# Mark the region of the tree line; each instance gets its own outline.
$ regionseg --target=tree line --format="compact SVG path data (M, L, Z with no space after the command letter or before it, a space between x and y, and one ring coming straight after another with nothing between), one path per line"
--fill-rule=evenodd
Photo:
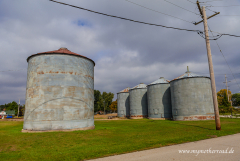
M102 93L98 90L94 90L94 112L103 111L104 111L104 106L105 108L105 112L116 112L117 108L116 101L112 101L113 97L114 99L114 94L110 92L109 93L105 92Z
M226 113L232 112L236 113L240 112L240 109L236 109L232 107L234 106L240 106L240 93L232 94L230 90L228 90L228 96L227 94L227 90L225 89L221 89L218 93L217 91L217 95L219 110L219 112L223 114Z
M14 101L3 105L0 105L0 111L3 111L5 108L5 111L14 110L15 111L15 115L17 116L18 110L18 106L17 102ZM19 110L19 116L23 116L24 115L25 105L23 104L24 105L20 105Z

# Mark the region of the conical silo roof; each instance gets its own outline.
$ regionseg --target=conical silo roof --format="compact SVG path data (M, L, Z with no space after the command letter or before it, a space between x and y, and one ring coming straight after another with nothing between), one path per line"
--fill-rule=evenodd
M171 81L166 80L164 77L160 77L159 79L149 84L149 85L160 84L167 84Z
M130 90L135 89L147 88L147 85L143 83L141 83L136 86L130 89Z
M40 55L42 55L46 54L44 55L49 54L61 54L68 55L72 55L84 58L89 60L93 62L95 66L95 62L91 59L86 57L73 52L72 52L66 48L64 47L62 47L57 50L44 52L43 52L35 54L32 55L27 58L27 63L28 61L31 57L32 57Z
M172 81L180 79L188 78L192 78L201 77L210 78L206 76L199 75L188 70L190 69L187 67L187 71L182 75L172 80Z
M130 87L128 87L119 92L117 93L128 93L130 89Z

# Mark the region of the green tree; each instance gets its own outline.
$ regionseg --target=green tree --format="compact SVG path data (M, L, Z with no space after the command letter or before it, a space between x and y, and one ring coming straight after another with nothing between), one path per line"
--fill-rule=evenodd
M110 92L109 93L105 92L104 91L101 95L101 92L98 90L94 90L94 112L100 111L104 111L104 103L105 105L105 111L110 111L110 107L109 106L111 105L112 101L113 97L114 99L114 94Z
M19 112L19 116L24 116L25 109L25 105L23 104L24 105L20 105Z
M94 112L100 111L101 110L101 106L100 101L102 96L100 91L98 90L94 90Z
M8 110L14 110L15 111L15 115L17 115L18 111L18 105L14 100L13 102L6 104L5 105L5 109Z
M5 105L0 105L0 111L4 111L3 110L5 107Z
M102 93L102 98L101 102L104 108L104 101L105 103L105 111L110 111L110 107L109 107L112 103L112 99L114 98L114 94L110 92L109 93L105 92Z
M240 106L240 93L235 93L237 94L233 94L232 97L232 105L235 106Z

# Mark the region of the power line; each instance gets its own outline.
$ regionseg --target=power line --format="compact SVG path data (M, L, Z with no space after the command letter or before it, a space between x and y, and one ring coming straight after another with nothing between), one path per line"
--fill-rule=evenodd
M220 16L240 16L240 15L217 15ZM215 13L217 13L217 12L210 9L206 7L206 9Z
M199 2L200 3L205 3L218 1L223 1L221 0L213 0L211 1Z
M98 12L91 10L76 6L60 2L53 0L48 0L50 1L61 4L76 8L84 10L98 14L111 17L120 19L129 21L143 24L155 26L161 27L174 29L179 30L194 32L197 32L201 30L199 30L185 29L173 27L171 27L163 25L148 23L140 21L138 21L130 19L117 16L115 16L99 12Z
M198 14L189 10L175 4L166 0L163 0L166 2L178 7L189 12L193 13L197 15L201 15L199 14Z
M9 72L16 71L27 70L25 69L19 69L15 70L11 70L1 71L0 72Z
M240 37L240 36L236 35L227 34L216 32L211 30L209 31L213 32L223 35L231 36L236 37Z
M223 6L214 6L211 5L207 7L235 7L240 6L240 5L235 5Z
M216 39L216 43L222 55L225 60L225 61L228 66L235 81L239 88L240 90L240 87L231 69L222 51ZM212 35L214 36L211 30L209 24L208 26Z
M182 19L168 14L166 14L162 12L154 10L150 8L144 6L131 1L127 0L126 1L136 5L144 8L158 13L168 16L179 19L186 22L190 23L194 23L192 22L191 22L187 20Z
M186 0L191 3L195 4L197 4L189 0Z
M153 26L157 26L160 27L173 29L178 30L193 32L203 32L199 30L185 29L174 27L167 26L163 25L148 23L140 21L138 21L130 19L117 16L107 14L91 10L76 6L68 4L61 2L60 2L53 0L48 0L50 1L61 4L72 7L84 10L98 14L111 17L120 19L129 21L137 23L149 25ZM240 37L240 36L228 34L219 33L219 34L224 35L238 37ZM214 32L213 30L212 32ZM218 33L217 31L216 33Z

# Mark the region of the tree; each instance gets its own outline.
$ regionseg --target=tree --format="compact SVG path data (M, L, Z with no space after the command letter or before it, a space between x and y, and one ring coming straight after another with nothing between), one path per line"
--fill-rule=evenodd
M24 116L25 109L25 105L23 104L24 105L20 105L19 110L19 116Z
M117 109L117 99L115 102L114 100L110 106L109 106L112 111L114 111L114 114Z
M13 102L6 104L5 105L5 109L8 110L14 110L15 111L15 115L17 115L18 111L18 105L14 100Z
M5 105L0 105L0 111L4 111L3 110L5 107Z
M104 107L104 100L105 102L105 111L110 111L110 107L109 106L111 105L112 101L113 97L114 99L114 94L110 92L109 93L105 92L102 93L102 98L101 102Z
M232 101L232 105L235 106L240 106L240 93L237 93L232 95L232 100L231 98Z
M94 112L100 111L104 111L104 103L105 105L105 111L110 111L109 105L110 106L112 102L113 97L114 99L114 94L110 92L109 93L105 92L104 91L101 95L101 92L98 90L94 90Z
M101 110L100 99L101 101L101 92L98 90L94 90L94 112L96 112Z
M218 104L219 108L219 112L222 113L230 112L231 108L231 104L228 100L227 91L226 89L221 89L218 93L217 91ZM229 98L230 101L232 97L231 93L232 92L228 90Z

